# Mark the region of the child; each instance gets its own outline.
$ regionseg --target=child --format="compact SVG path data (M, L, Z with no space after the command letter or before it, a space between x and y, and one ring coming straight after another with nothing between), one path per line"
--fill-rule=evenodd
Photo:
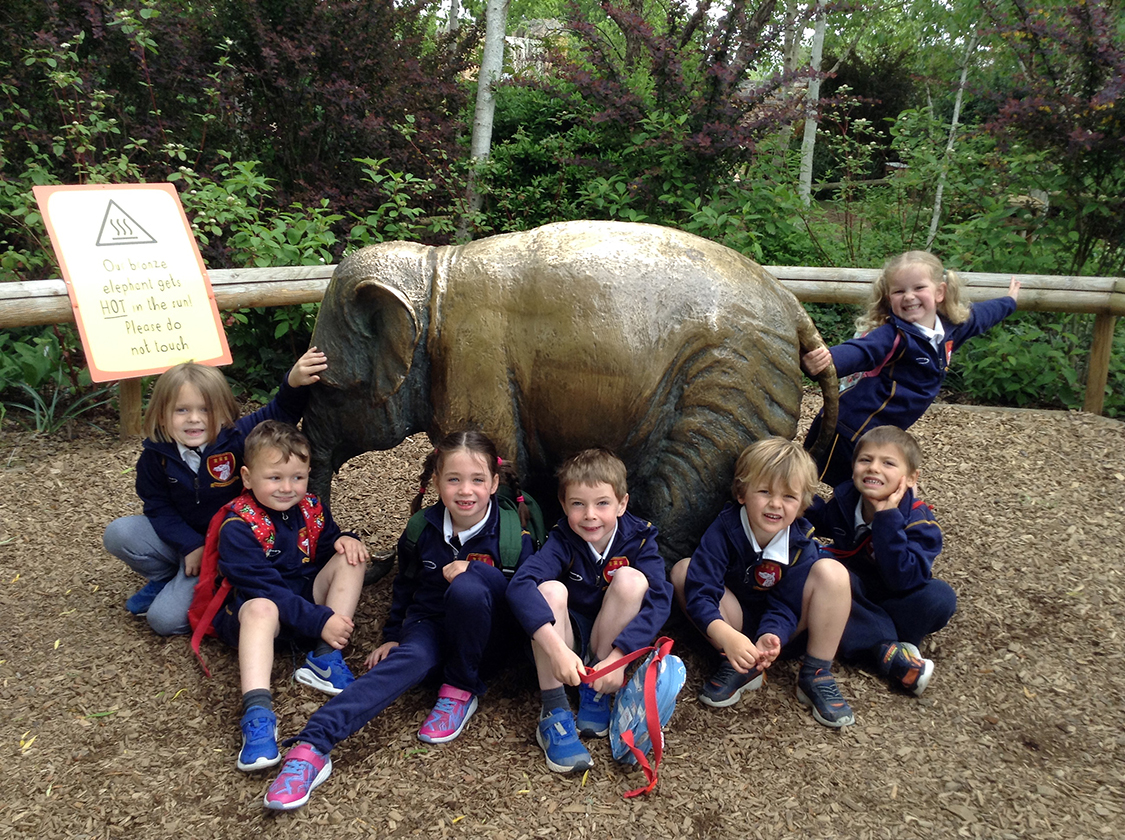
M367 657L368 672L313 714L286 756L282 770L265 795L265 808L280 810L298 809L331 773L330 750L429 675L442 676L437 702L417 734L420 740L430 743L446 743L458 737L477 708L477 698L486 688L479 674L483 662L498 661L515 635L504 597L508 581L501 567L498 501L496 495L502 470L517 498L521 498L511 469L505 467L492 442L480 432L470 431L449 434L425 460L419 492L412 507L416 513L432 475L436 482L440 501L425 510L426 526L411 552L404 536L399 542L399 572L394 583L391 609L383 630L384 643ZM532 554L532 540L525 530L520 560ZM416 555L418 563L403 562L407 553Z
M126 609L136 616L146 616L149 624L160 636L189 633L187 614L200 566L207 525L220 507L242 493L240 471L244 436L264 418L299 422L309 396L303 387L316 382L328 363L324 354L311 346L290 370L273 402L242 419L223 373L212 367L188 362L174 366L157 378L144 419L145 438L136 470L136 491L143 504L143 514L117 518L105 528L104 548L149 581L126 601Z
M298 681L335 696L354 680L340 652L348 644L354 628L353 617L362 590L367 552L357 537L340 533L326 506L307 491L310 448L307 438L291 425L267 419L246 436L242 482L246 492L228 505L228 513L218 524L218 568L233 588L214 619L215 634L238 650L241 688L243 693L242 742L237 768L247 772L274 766L280 761L276 739L277 729L270 688L275 639L283 635L318 642L294 676Z
M863 432L878 425L892 425L906 430L920 417L939 394L953 352L968 339L982 333L1015 311L1021 283L1012 277L1007 296L969 306L961 301L961 281L955 272L946 270L932 253L911 250L890 260L874 283L867 312L856 321L860 336L830 349L818 348L803 356L802 365L810 376L816 376L832 362L840 378L864 372L853 385L842 388L835 441L817 465L821 480L833 487L849 479L854 445ZM805 441L807 447L818 437L822 417L817 415Z
M832 539L831 553L851 571L853 607L841 645L842 658L856 659L871 655L883 676L919 697L925 689L933 672L933 662L920 657L917 647L926 635L945 627L956 608L956 595L948 584L932 577L932 563L942 549L942 533L928 505L915 499L914 492L920 472L921 451L913 436L897 427L879 426L866 433L857 443L852 480L836 486L831 502L815 499L807 515L819 534Z
M734 705L745 691L760 688L763 674L793 637L807 629L807 647L798 673L797 698L823 726L838 728L854 723L854 714L837 686L830 668L848 618L850 599L848 571L837 561L820 557L809 523L799 517L811 498L816 479L814 462L799 444L773 436L745 448L736 464L732 492L739 505L728 504L704 534L697 552L674 565L671 576L677 599L689 618L723 656L719 668L704 685L698 698L704 704L719 708Z
M587 670L604 668L631 652L651 644L670 613L671 589L656 545L656 527L626 512L628 500L625 465L605 449L590 449L573 456L558 469L559 496L565 515L553 528L544 547L520 568L508 589L508 600L517 619L531 638L541 696L541 712L535 736L553 772L582 771L592 766L592 758L579 740L577 732L603 738L609 731L611 695L623 686L624 670L616 670L587 685L579 679ZM579 710L576 722L564 686L579 686Z

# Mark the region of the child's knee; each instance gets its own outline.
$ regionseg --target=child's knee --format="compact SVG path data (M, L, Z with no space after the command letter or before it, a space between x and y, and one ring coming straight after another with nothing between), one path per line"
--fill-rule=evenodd
M617 598L630 602L640 603L649 589L648 579L642 572L631 567L622 567L615 570L610 583L609 592L614 594Z
M266 598L255 598L245 602L240 609L238 617L240 625L245 628L263 627L264 626L275 627L279 625L279 612L276 603Z
M568 591L565 584L561 581L555 580L549 580L539 584L538 589L541 594L551 608L556 611L567 609L568 601Z
M814 588L821 588L840 593L846 592L850 594L851 584L849 571L843 564L833 558L823 557L815 561L810 571L807 585Z
M682 559L674 564L669 574L669 578L674 590L676 596L682 603L686 582L686 577L691 561L691 557Z

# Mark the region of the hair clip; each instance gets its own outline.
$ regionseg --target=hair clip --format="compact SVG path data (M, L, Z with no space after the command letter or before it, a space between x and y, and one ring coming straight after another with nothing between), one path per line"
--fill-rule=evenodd
M418 493L419 495L423 495L426 493L427 489L426 485L423 485L419 488Z
M521 504L525 502L524 496L521 494L516 497L516 502Z

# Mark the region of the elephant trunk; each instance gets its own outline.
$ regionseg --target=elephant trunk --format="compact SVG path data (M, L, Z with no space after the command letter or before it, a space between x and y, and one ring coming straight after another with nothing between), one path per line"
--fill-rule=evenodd
M834 436L839 412L839 383L834 364L830 365L815 378L821 389L823 400L823 416L819 434L809 451L814 460L819 459L826 451ZM814 349L827 346L802 305L798 304L798 336L801 356Z

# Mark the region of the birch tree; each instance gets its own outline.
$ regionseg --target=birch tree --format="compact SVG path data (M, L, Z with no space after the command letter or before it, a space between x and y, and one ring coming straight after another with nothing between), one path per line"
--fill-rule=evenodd
M825 0L818 0L810 65L812 74L809 78L805 104L805 116L799 176L799 186L798 190L801 201L807 206L811 203L811 187L817 124L816 110L819 102L820 76L825 28Z
M476 103L474 115L470 154L473 167L468 178L467 201L467 214L462 219L458 234L462 239L468 235L469 217L479 212L483 204L483 197L477 188L476 169L489 157L495 106L495 85L502 73L507 18L510 0L489 0L486 7L485 38L478 78Z

